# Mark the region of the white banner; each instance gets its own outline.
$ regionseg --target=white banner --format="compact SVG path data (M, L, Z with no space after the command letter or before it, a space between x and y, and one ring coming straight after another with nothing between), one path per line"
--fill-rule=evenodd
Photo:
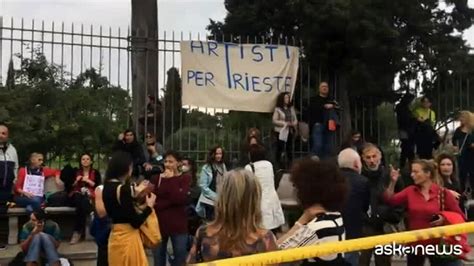
M44 185L45 177L40 175L30 175L26 174L25 179L23 187L23 191L31 193L35 196L44 196Z
M197 41L181 41L182 70L182 101L183 105L217 108L222 108L231 110L261 112L273 112L277 96L282 92L289 92L293 98L299 62L299 51L297 47L282 45L219 43L211 41L207 42Z

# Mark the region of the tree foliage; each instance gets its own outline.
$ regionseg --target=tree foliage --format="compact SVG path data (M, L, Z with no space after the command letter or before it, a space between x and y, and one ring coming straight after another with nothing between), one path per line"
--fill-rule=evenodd
M468 7L467 0L428 0L406 1L366 0L293 0L289 1L281 0L270 1L258 0L225 0L225 6L228 12L223 22L211 21L208 30L215 36L236 36L233 41L259 41L276 43L278 39L285 41L285 36L300 40L305 61L310 67L310 73L304 73L304 80L310 79L313 88L320 79L329 79L332 84L337 84L338 94L345 109L346 122L350 123L350 111L362 101L354 102L348 100L356 96L362 99L372 98L375 107L382 102L395 102L398 97L393 89L395 76L400 75L400 90L408 90L413 81L422 80L416 83L417 89L433 94L439 83L443 84L450 81L455 73L465 73L467 69L473 69L474 61L469 53L469 48L463 39L461 33L472 25L474 10ZM370 112L376 112L374 107Z
M225 34L237 36L251 36L250 40L254 40L253 36L270 38L280 38L284 36L294 36L302 41L305 55L316 72L322 64L328 73L337 71L347 76L351 88L350 93L373 95L382 95L391 90L395 73L402 72L402 79L413 79L418 72L429 70L436 72L459 69L459 63L465 61L468 49L460 33L471 26L474 13L473 9L469 8L466 0L452 1L423 0L419 1L349 0L317 0L307 1L299 0L287 1L281 0L273 1L225 0L225 6L228 12L223 22L211 21L208 28L214 35ZM447 4L446 8L440 8L440 4Z
M43 54L35 51L35 56L31 58L21 58L21 68L14 71L14 81L7 82L8 88L0 88L0 120L8 124L11 134L11 139L18 151L21 160L25 161L30 152L40 152L51 155L53 157L61 155L68 160L76 154L85 151L96 153L105 153L109 151L110 145L115 140L116 136L127 124L129 117L130 98L127 92L121 88L111 85L105 77L100 76L95 69L89 69L82 73L71 82L61 81L61 70L60 66L49 64Z

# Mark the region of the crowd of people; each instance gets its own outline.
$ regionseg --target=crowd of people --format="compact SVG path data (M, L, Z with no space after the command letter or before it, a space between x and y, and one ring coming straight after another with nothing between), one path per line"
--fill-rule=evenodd
M75 227L69 244L75 245L84 237L88 218L92 212L91 230L98 247L97 265L149 265L145 249L153 250L154 265L181 265L299 247L389 233L406 229L412 230L467 221L464 202L469 195L474 173L472 167L474 160L473 114L467 111L460 112L459 125L451 140L456 150L455 154L440 154L433 160L433 152L440 143L433 126L436 120L429 97L422 97L420 107L410 108L411 96L404 96L396 108L401 141L400 170L386 163L382 150L377 144L365 142L360 132L354 130L334 158L334 139L338 124L337 112L339 105L329 97L329 85L323 81L301 116L310 131L305 133L291 102L291 95L283 92L278 98L273 115L275 154L270 154L262 141L260 130L256 128L249 129L242 151L239 166L231 170L227 163L224 146L217 145L210 150L204 165L199 169L193 160L171 150L165 152L153 134L147 132L144 145L140 144L134 132L128 129L119 136L108 163L104 180L93 164L93 156L88 153L80 154L79 168L52 169L44 166L44 155L32 152L26 167L19 167L15 147L8 141L9 133L6 125L0 125L0 198L3 206L25 207L31 220L24 225L20 235L21 245L27 265L35 265L40 259L59 266L60 227L43 210L45 206L73 206L76 211ZM376 266L391 265L392 256L376 254L373 249L305 259L301 265L370 265L373 256ZM275 173L281 168L288 169L302 213L294 224L290 224L283 210L276 190ZM426 258L432 265L461 265L462 256L450 258L410 254L407 265L423 265ZM307 135L311 143L311 151L308 157L293 159L291 144L296 135ZM463 256L470 250L465 235L448 240L463 245ZM440 243L438 239L416 243L424 245ZM282 230L285 224L289 225L289 230Z

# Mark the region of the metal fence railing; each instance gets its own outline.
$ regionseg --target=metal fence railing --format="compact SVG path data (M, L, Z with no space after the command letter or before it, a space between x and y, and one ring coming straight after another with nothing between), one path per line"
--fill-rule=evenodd
M132 96L132 57L137 55L158 56L158 70L155 77L158 81L158 87L145 89L140 102L146 102L151 108L134 104L131 113L140 114L136 118L142 118L142 122L134 121L135 129L142 140L145 131L155 132L159 141L168 149L175 149L200 161L204 161L209 148L217 143L224 146L230 160L238 160L241 155L240 151L247 129L251 127L258 127L262 131L264 141L271 150L271 114L255 114L193 106L181 106L180 40L208 39L208 36L169 32L162 32L158 34L156 50L138 49L132 45L131 29L112 28L92 25L88 26L64 23L47 25L43 22L10 19L6 20L0 17L0 84L5 84L9 62L13 60L14 69L20 68L20 59L29 56L33 57L35 49L44 55L48 62L60 66L62 82L69 83L87 69L94 68L112 84L125 90ZM361 131L362 135L372 141L385 145L391 145L397 137L395 118L392 104L371 97L351 95L349 108L344 108L344 112L350 112L351 127ZM473 89L469 77L453 76L445 82L439 82L432 92L434 100L433 107L442 121L446 120L455 109L473 109ZM309 102L309 97L316 93L318 85L322 80L328 80L333 94L338 99L342 98L338 91L338 76L329 74L320 66L318 70L312 70L307 59L303 57L300 61L298 78L294 100L296 109L301 110ZM232 36L213 36L213 40L242 43L279 43L299 46L300 42L293 37L271 38L256 38ZM308 143L297 140L294 146L295 157L305 154L308 149ZM339 133L338 144L346 137ZM154 102L148 98L148 94L155 97ZM114 135L120 132L109 132Z

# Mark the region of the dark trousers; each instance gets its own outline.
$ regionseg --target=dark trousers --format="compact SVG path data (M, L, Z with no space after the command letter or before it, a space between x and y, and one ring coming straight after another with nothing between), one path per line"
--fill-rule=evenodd
M81 193L75 193L71 196L71 200L72 206L76 208L76 217L75 222L74 231L80 233L80 234L84 233L84 230L86 225L86 221L88 216L91 212L92 210L92 206L90 200L88 196Z
M419 132L415 134L415 136L416 152L419 158L422 159L426 159L428 160L433 158L434 141L433 138L432 134L428 132Z
M466 185L468 181L472 190L473 186L474 188L474 170L471 164L474 162L469 162L466 157L461 155L458 159L459 171L459 177L461 185L461 191L465 191L467 186Z
M214 219L214 206L203 203L202 204L203 208L204 206L205 214L205 220L208 221L213 221Z
M312 155L317 155L321 159L326 159L332 155L335 136L335 133L329 130L326 125L320 123L316 123L312 126L311 137L311 151Z
M276 147L275 162L277 163L277 167L279 167L279 169L287 169L291 163L291 162L293 158L292 150L293 140L293 135L290 131L286 142L284 141L279 140L279 133L274 131L274 135ZM283 150L285 153L285 159L286 160L282 161L282 156Z
M98 245L97 260L97 266L108 266L108 245Z
M415 145L415 144L412 138L408 138L406 139L401 139L401 149L400 160L399 165L400 163L400 168L403 168L405 165L407 161L411 161L414 159L415 155L414 151Z
M360 266L369 266L371 261L372 255L374 255L375 263L376 266L390 266L391 264L391 256L379 255L375 255L374 253L375 249L372 249L368 250L362 250L360 255L359 262ZM383 225L382 227L377 227L370 225L364 225L363 229L363 233L364 237L369 236L379 235L383 235L385 233L383 229Z
M153 250L154 262L154 266L164 266L168 265L167 260L168 256L167 249L168 240L171 240L173 249L173 258L170 262L171 266L178 266L185 265L187 254L187 248L189 239L187 234L178 234L176 235L166 236L162 236L162 239L158 247Z

